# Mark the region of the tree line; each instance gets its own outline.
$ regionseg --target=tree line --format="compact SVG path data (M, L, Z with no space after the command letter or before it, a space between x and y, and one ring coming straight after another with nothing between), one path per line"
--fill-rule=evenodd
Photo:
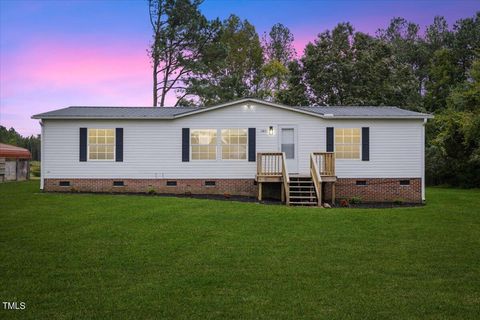
M480 12L449 25L444 17L438 16L422 31L419 25L400 17L393 18L388 25L372 35L356 31L350 23L340 23L332 29L321 32L313 42L308 43L302 52L297 54L293 46L294 36L288 28L280 23L273 25L270 31L260 36L249 21L233 15L222 21L218 19L208 20L200 11L201 0L148 0L153 39L149 51L153 68L153 106L165 106L167 96L176 97L174 105L209 105L246 97L253 97L294 106L303 105L320 105L397 106L412 110L433 113L436 117L427 124L426 151L426 169L427 183L469 187L480 187Z
M32 160L36 161L40 161L41 143L40 135L33 135L24 137L20 134L13 128L8 129L5 127L0 125L0 143L2 143L17 146L28 149L32 155Z

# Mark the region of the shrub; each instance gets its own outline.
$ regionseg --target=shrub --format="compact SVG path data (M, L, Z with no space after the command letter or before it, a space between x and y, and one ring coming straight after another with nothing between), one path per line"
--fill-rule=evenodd
M400 205L404 203L405 201L403 199L399 198L395 199L394 199L393 203L397 205Z
M149 195L153 195L156 194L156 190L151 186L150 186L147 192Z
M362 201L361 197L355 196L350 198L350 203L353 204L360 204Z

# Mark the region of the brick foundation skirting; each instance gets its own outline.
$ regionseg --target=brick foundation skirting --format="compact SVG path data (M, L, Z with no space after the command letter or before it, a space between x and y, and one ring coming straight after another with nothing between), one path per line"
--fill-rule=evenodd
M416 203L422 203L422 185L421 178L339 178L335 184L336 196L337 201L341 199L349 199L353 197L359 197L362 202L391 202L398 201ZM331 183L326 183L325 196L329 200L331 193ZM404 180L408 180L410 184L408 185L400 185L400 181ZM357 185L357 181L364 181L367 185Z
M95 192L118 193L147 193L151 192L165 194L200 194L223 195L225 194L256 197L257 193L257 186L254 182L254 179L70 179L67 178L63 179L44 179L44 190L55 192ZM123 181L124 186L114 186L114 181ZM206 185L205 181L215 181L215 186ZM167 181L171 182L176 181L176 186L167 186ZM60 186L60 182L69 182L69 186Z
M151 192L165 194L190 194L235 195L257 197L258 188L253 179L68 179L44 179L44 191L63 192L95 192L118 193L147 193ZM421 178L339 178L335 184L337 201L341 199L349 199L357 196L363 202L388 202L399 201L417 203L422 203ZM324 198L327 201L331 200L331 183L325 183ZM124 186L114 186L114 181L123 181ZM177 186L167 186L167 181L176 181ZM408 180L410 185L400 185L400 180ZM205 181L215 181L215 186L207 186ZM59 182L69 182L70 186L61 186ZM357 181L364 181L367 185L357 185ZM280 193L276 188L274 193Z

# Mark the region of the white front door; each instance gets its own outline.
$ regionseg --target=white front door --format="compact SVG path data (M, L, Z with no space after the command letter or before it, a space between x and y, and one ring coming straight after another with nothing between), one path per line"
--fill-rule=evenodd
M279 137L280 151L285 153L286 159L287 171L290 173L298 173L298 159L297 136L297 130L295 126L290 126L284 125L286 126L279 126Z

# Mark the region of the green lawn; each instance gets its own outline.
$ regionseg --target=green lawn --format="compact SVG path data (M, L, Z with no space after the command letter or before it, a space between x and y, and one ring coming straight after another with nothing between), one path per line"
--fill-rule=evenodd
M37 180L32 182L0 184L0 301L26 301L26 310L8 311L0 310L0 319L155 319L168 318L191 319L266 319L431 318L478 318L480 309L480 190L427 189L428 204L424 207L388 209L338 209L294 208L272 205L163 197L40 193Z

